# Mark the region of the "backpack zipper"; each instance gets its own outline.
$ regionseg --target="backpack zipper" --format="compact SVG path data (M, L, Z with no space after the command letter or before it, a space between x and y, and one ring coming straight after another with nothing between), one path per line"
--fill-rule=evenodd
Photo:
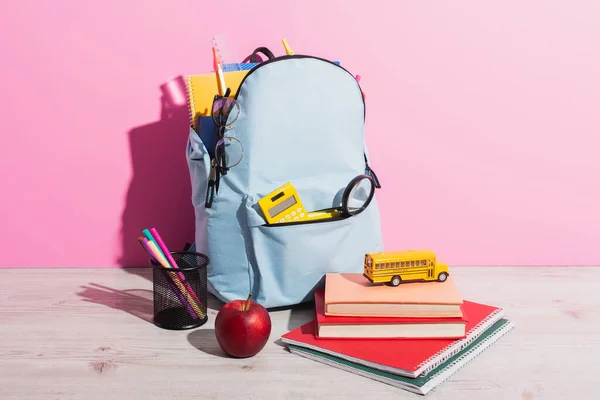
M254 72L262 66L275 62L289 59L300 58L309 58L319 60L336 66L342 69L356 80L355 76L342 66L337 64L334 62L320 57L298 54L293 54L291 55L286 55L267 60L253 67L244 77L240 83L234 97L237 100L244 81ZM374 179L375 187L379 189L381 185L373 169L369 166L366 154L364 154L365 164L365 172ZM361 91L363 104L364 118L366 118L366 104L364 100L364 94L357 80L358 87Z
M314 59L328 63L342 69L356 80L356 79L348 70L332 61L320 57L297 54L286 55L273 58L260 63L249 70L240 83L234 97L237 101L241 89L246 79L258 69L265 65L279 61L297 58L309 58ZM218 173L218 171L214 171L214 166L212 166L207 191L207 197L205 201L205 207L210 208L215 195L214 184L215 186L215 180L214 176L215 172ZM366 154L364 154L365 168L366 173L373 178L376 188L381 188L380 183L375 173L369 165ZM362 95L363 107L364 112L362 117L366 119L366 104L364 101L364 95L359 83L357 82ZM294 224L296 223L287 223L284 225Z
M297 54L291 55L286 55L273 58L260 63L249 70L248 72L241 81L234 97L237 100L238 97L243 84L248 77L254 72L261 67L275 62L289 59L300 58L309 58L314 59L328 63L342 69L356 80L355 76L351 74L348 70L332 61L322 58L315 56ZM366 119L366 105L363 98L363 104L364 116ZM357 83L360 88L360 84ZM362 95L362 88L361 93Z

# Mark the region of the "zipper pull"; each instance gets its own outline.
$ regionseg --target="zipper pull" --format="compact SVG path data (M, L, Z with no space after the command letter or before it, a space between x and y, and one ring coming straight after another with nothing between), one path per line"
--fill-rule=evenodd
M375 173L370 167L367 163L366 165L366 173L373 178L375 185L376 188L381 188L381 185Z
M365 170L366 174L372 177L374 181L376 189L377 188L381 188L380 182L379 181L375 173L371 168L368 163L366 154L364 154L365 168Z
M206 208L210 208L212 206L212 202L214 198L215 191L216 175L216 163L214 159L213 159L211 163L211 167L208 181L206 197L205 202L205 206Z

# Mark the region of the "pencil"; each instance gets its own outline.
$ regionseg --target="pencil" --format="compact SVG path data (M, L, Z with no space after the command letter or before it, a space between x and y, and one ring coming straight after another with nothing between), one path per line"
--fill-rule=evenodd
M165 278L172 291L176 294L180 301L186 308L188 312L193 319L197 319L198 316L190 304L185 298L183 294L174 284L173 278L168 275L166 270L162 271ZM138 241L151 258L160 263L158 259L154 255L150 248L149 248L147 244L148 240L139 236Z
M178 269L179 267L173 258L169 250L158 232L155 227L154 227L149 230L156 243L172 266L173 268ZM187 281L182 273L178 272L179 277L184 284L189 293L193 296L197 303L202 307L203 306L198 298L196 294Z
M170 264L172 268L177 269L179 268L177 264L172 257L166 245L160 236L157 230L153 227L151 230L145 229L143 232L149 241L153 242L169 264ZM205 310L204 305L200 301L192 288L187 281L183 273L177 272L179 278L189 293L194 299L196 303L203 311Z
M194 300L187 291L174 272L169 271L168 273L179 290L193 310L200 318L204 318L205 314L199 307ZM164 257L160 253L160 251L154 242L144 238L142 241L148 248L150 254L154 255L154 258L166 269L172 269Z
M215 46L213 46L213 53L214 69L217 74L218 81L219 85L219 93L222 97L224 93L226 85L225 83L224 76L222 69L221 62L217 54L217 50Z

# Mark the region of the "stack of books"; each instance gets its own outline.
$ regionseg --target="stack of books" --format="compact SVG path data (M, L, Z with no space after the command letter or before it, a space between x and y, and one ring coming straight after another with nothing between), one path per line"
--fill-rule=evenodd
M291 353L416 393L424 395L444 381L514 327L513 323L505 318L503 309L495 306L463 300L452 277L448 276L445 282L426 282L404 283L397 287L372 284L361 274L330 273L325 276L325 289L315 291L315 319L285 334L281 338Z

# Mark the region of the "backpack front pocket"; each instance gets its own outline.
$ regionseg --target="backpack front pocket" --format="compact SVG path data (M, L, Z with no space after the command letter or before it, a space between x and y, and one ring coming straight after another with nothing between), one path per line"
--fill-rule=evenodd
M320 220L295 224L265 225L263 220L253 207L245 207L247 227L246 242L252 285L252 293L256 300L267 307L275 307L296 304L312 300L313 290L323 285L323 276L329 272L362 273L364 256L369 252L382 251L377 205L374 201L365 211L358 215L342 219Z

